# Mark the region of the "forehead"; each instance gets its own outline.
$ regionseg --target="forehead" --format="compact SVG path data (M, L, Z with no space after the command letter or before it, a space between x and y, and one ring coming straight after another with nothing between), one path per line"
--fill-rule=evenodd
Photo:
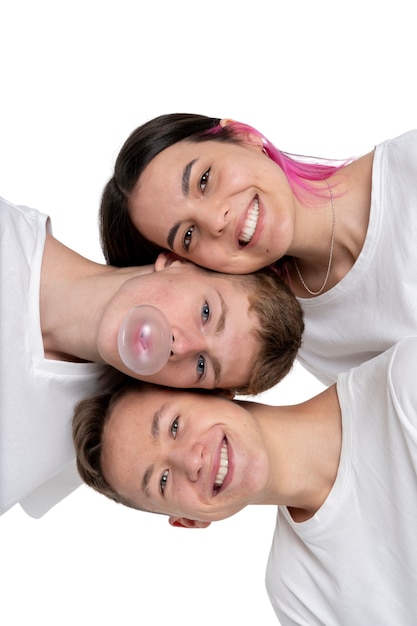
M169 285L174 293L181 287L186 290L192 287L194 295L204 294L208 288L214 289L220 293L225 300L234 301L242 303L244 300L248 305L248 296L254 293L255 289L252 280L243 276L226 275L200 268L191 262L185 261L156 273L166 284L168 288Z
M191 159L198 158L201 154L198 143L183 140L172 145L166 148L160 152L148 163L139 177L133 192L133 199L148 191L148 187L154 184L158 184L158 190L161 190L160 184L161 182L160 176L163 175L164 185L168 182L178 182L178 177L187 162Z
M220 398L213 395L168 388L153 384L147 384L144 389L129 391L115 403L103 430L102 463L108 481L117 488L133 473L137 473L137 463L140 458L140 451L149 449L149 444L158 437L161 421L168 415L178 415L187 409L188 421L198 420L202 409Z
M110 412L110 416L104 426L103 433L103 458L121 454L124 459L126 451L131 448L135 449L137 438L142 439L145 434L152 434L152 422L155 418L155 414L173 401L176 395L180 396L183 392L179 390L171 389L148 383L143 389L129 391L116 401Z
M169 162L174 165L181 167L191 158L193 159L202 157L209 154L217 153L220 151L228 150L228 147L235 144L228 142L211 139L200 141L192 141L188 139L184 139L169 146L157 154L146 167L144 173L147 169L152 170L152 166L158 167Z
M175 401L179 402L185 391L162 387L158 385L146 384L143 389L128 391L123 397L118 400L112 408L110 416L104 428L105 434L109 433L119 429L123 431L126 428L130 430L133 427L139 430L150 429L156 412L160 412Z
M251 278L232 274L226 275L216 272L202 270L193 264L190 263L188 267L183 269L191 270L191 282L197 296L204 293L207 289L211 289L218 293L225 306L225 312L227 316L233 318L238 317L240 322L243 324L244 320L248 321L248 314L254 326L257 327L257 316L254 311L249 312L250 304L249 297L256 296L254 283Z
M117 453L123 453L121 458L126 459L125 451L130 450L137 451L137 442L139 438L145 447L147 439L156 439L161 421L170 416L187 415L187 424L194 423L201 426L203 415L214 422L222 421L222 417L228 414L233 414L240 410L236 404L223 396L215 392L193 391L165 387L155 384L147 383L143 389L129 391L115 403L111 410L110 416L104 427L103 440L103 451L112 450Z
M171 390L156 386L149 389L128 391L123 397L117 400L103 429L101 462L104 476L110 485L121 494L128 497L124 490L138 474L140 470L138 464L142 456L141 451L150 441L152 437L152 426L156 413L161 410L173 400Z
M183 192L181 183L185 168L191 162L197 166L207 166L207 161L221 155L226 155L242 147L240 143L229 141L221 141L213 139L201 141L192 141L185 139L166 148L157 154L146 166L140 176L133 191L132 198L133 203L139 200L143 203L145 194L151 192L160 194L167 193L170 186L169 194L175 189L179 195Z

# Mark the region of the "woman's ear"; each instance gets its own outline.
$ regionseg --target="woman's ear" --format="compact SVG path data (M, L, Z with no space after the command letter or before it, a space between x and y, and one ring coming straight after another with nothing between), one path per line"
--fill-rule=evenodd
M169 524L174 527L189 528L207 528L210 524L210 522L205 522L193 520L186 518L179 518L170 516L169 520Z
M170 266L176 264L186 264L191 262L184 259L172 252L161 252L158 256L155 262L154 266L156 272L166 269Z
M261 136L256 132L249 127L236 121L229 118L224 118L220 120L220 125L223 129L230 125L232 127L231 129L235 137L243 143L245 143L249 146L254 147L258 150L263 150L263 140Z

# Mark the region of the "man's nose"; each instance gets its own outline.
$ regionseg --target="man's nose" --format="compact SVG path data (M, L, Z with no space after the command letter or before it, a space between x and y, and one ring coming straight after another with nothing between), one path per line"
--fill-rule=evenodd
M190 329L186 332L178 328L173 328L172 333L171 360L175 360L181 357L189 356L199 352L205 351L207 347L207 340L203 334L195 329Z
M187 478L193 482L198 480L203 464L204 448L202 444L198 442L195 442L188 446L184 446L172 445L171 462L174 467L183 472Z

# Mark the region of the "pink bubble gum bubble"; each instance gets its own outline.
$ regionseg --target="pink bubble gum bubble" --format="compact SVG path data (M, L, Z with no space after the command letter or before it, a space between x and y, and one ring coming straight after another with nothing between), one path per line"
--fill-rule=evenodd
M161 370L167 362L171 352L172 344L172 334L170 324L162 312L156 307L149 305L142 305L132 308L123 320L119 330L118 339L118 349L120 357L125 365L133 372L140 375L149 375L154 374Z

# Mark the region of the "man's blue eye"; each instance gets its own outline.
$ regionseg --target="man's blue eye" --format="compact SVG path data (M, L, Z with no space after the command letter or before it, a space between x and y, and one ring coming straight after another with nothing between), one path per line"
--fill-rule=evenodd
M201 379L203 376L205 372L206 367L206 363L204 358L205 357L201 356L198 358L197 365L197 374L199 379Z
M202 310L201 310L203 321L205 322L209 319L210 315L210 308L207 302L202 306Z
M160 479L160 486L161 494L164 495L164 491L167 483L168 477L168 470L165 470L162 475Z
M175 438L177 434L179 426L179 422L178 418L176 419L175 419L170 428L173 438Z

